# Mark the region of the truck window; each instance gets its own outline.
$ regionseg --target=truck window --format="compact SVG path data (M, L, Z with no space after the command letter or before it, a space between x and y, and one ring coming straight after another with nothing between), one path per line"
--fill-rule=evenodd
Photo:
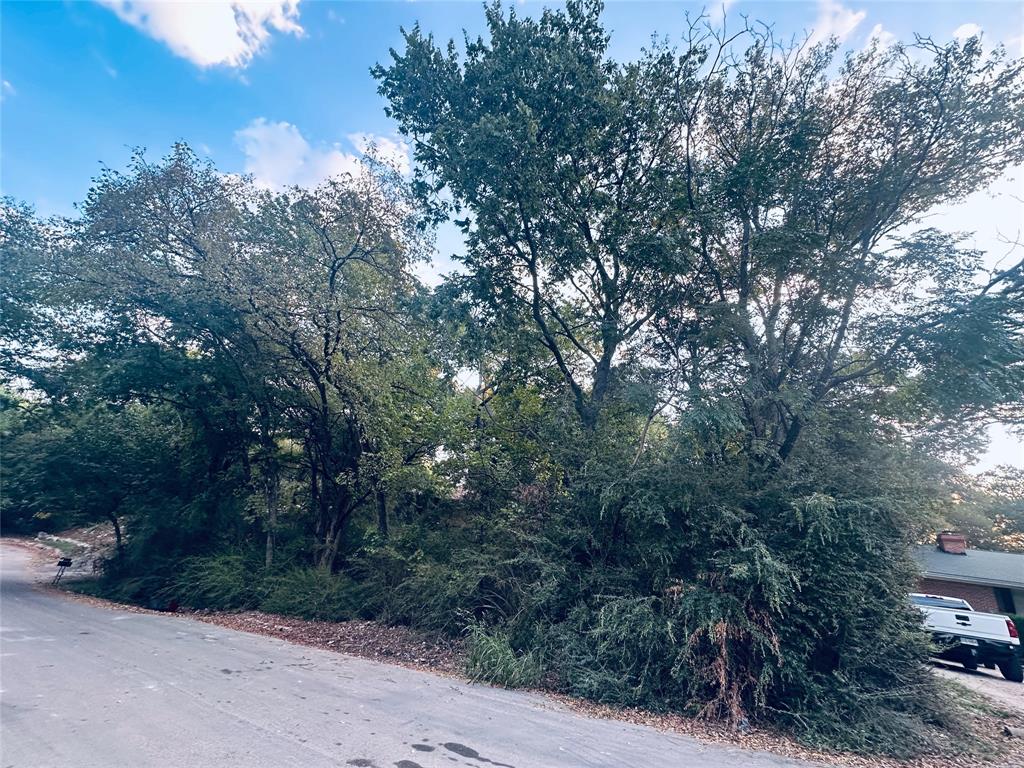
M914 604L919 606L945 608L950 609L971 610L971 606L965 601L961 599L936 596L917 595L913 595L911 599Z

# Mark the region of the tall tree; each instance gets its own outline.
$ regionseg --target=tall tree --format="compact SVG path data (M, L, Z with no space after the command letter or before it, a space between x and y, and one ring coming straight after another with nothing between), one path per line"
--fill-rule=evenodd
M835 47L780 49L768 34L751 33L752 43L710 82L702 113L687 124L687 166L695 168L685 207L695 232L694 273L675 276L676 299L659 312L659 330L687 400L725 392L740 406L753 447L785 462L797 444L802 428L820 404L880 391L902 373L945 378L953 361L963 385L943 388L949 400L929 404L930 413L948 406L957 414L1022 400L1024 296L1010 278L1021 266L993 275L979 275L979 254L957 248L957 237L913 228L930 209L981 189L1024 156L1024 70L1021 62L1005 62L1001 51L985 59L978 40L941 47L923 40L913 50L873 48L848 56L835 78L828 77Z
M126 339L132 357L151 349L150 361L195 360L192 369L205 368L225 407L236 403L233 419L251 446L239 457L254 483L260 484L269 564L280 496L280 439L298 440L313 507L317 562L326 569L334 565L348 520L359 505L384 488L393 427L382 427L378 412L387 399L389 418L413 420L432 409L444 388L444 378L431 371L420 325L412 313L419 289L408 268L417 257L420 239L411 208L393 171L366 168L360 176L329 181L317 189L273 193L256 190L249 180L224 177L181 145L163 162L151 163L139 154L127 174L106 170L88 195L80 221L66 222L59 248L53 248L44 271L48 280L74 284L78 311L102 319L108 338ZM168 375L162 382L147 381L123 394L207 413L211 405L201 392ZM429 441L388 461L417 462L430 450ZM405 370L419 364L422 377L410 377ZM74 354L65 346L66 364L74 365Z
M667 276L677 269L679 220L671 215L680 165L676 150L682 117L695 88L694 73L703 59L703 50L678 58L659 50L626 67L606 60L607 36L597 20L597 4L570 3L566 14L546 10L538 21L504 13L496 3L486 10L490 40L467 41L464 62L460 62L452 45L444 52L417 28L406 34L404 52L392 52L393 64L373 70L403 132L414 140L420 198L441 214L449 207L439 192L449 191L454 210L466 209L467 264L477 299L506 315L521 317L558 368L585 428L594 429L624 354L637 350Z
M685 411L708 402L736 410L745 427L747 447L770 462L785 462L818 405L890 385L897 372L942 376L939 359L957 358L958 397L927 406L961 414L1021 400L1021 265L978 281L977 254L957 249L954 238L912 228L932 207L964 198L1024 158L1022 62L1007 61L1002 50L984 56L978 39L942 46L923 39L910 49L871 47L835 64L836 45L782 47L767 31L747 27L728 39L694 25L682 51L657 44L635 64L608 60L599 3L573 2L534 21L493 5L487 9L489 39L467 40L462 59L452 43L444 50L416 27L405 35L405 49L374 71L392 114L415 144L419 196L438 211L466 209L468 281L478 297L503 317L529 328L565 381L584 425L592 429L618 374L659 359L663 388L658 399Z

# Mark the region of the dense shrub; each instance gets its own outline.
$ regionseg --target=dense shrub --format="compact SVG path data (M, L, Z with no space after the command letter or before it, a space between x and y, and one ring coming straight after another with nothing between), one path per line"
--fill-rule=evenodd
M566 568L550 550L551 542L510 524L504 510L489 518L473 517L471 529L447 530L445 549L431 551L422 544L438 533L419 526L409 526L404 538L353 557L349 573L360 582L362 606L365 612L376 617L430 631L457 635L476 622L502 623L511 627L527 627L533 623L527 615L561 588Z
M182 562L180 574L165 592L178 600L181 605L200 609L240 609L251 608L259 602L261 589L258 578L254 572L254 564L245 557L237 554L220 554L210 556L189 558Z
M73 591L123 603L133 604L156 610L164 610L172 605L172 601L166 598L163 591L166 584L165 578L158 574L131 576L120 573L118 575L62 582L63 586Z
M500 630L489 630L478 624L470 625L467 643L466 672L471 679L511 688L534 687L541 681L544 669L540 652L536 650L517 652L511 647L507 633Z
M351 619L359 613L359 601L357 586L349 577L334 574L319 568L294 568L267 579L265 589L266 593L258 606L264 611L303 618L338 621Z
M660 597L614 597L596 609L581 603L565 620L551 627L546 638L552 660L551 667L559 673L561 685L569 692L612 705L664 707L668 702L680 702L679 687L672 678L673 662L679 652L674 621L664 613Z

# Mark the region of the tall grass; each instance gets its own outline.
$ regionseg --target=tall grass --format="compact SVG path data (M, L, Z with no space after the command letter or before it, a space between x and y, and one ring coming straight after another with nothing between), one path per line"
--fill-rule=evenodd
M534 650L519 654L512 648L507 634L501 631L489 630L478 624L470 625L465 666L466 673L473 681L486 682L505 687L512 688L534 687L540 683L543 673L543 666L540 653Z

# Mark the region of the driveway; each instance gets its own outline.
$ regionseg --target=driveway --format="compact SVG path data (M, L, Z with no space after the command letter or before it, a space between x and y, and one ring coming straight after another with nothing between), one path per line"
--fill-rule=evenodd
M480 686L217 627L188 619L105 609L42 591L32 586L26 551L0 543L0 753L3 768L91 768L167 766L233 768L334 767L395 768L540 768L568 766L619 768L677 768L681 766L777 768L812 765L772 755L709 744L639 726L587 718L553 706L541 696Z
M972 672L955 663L936 660L933 663L937 673L941 678L952 680L991 699L995 704L1008 710L1024 715L1024 684L1012 682L1003 678L998 670L993 671L982 668Z

